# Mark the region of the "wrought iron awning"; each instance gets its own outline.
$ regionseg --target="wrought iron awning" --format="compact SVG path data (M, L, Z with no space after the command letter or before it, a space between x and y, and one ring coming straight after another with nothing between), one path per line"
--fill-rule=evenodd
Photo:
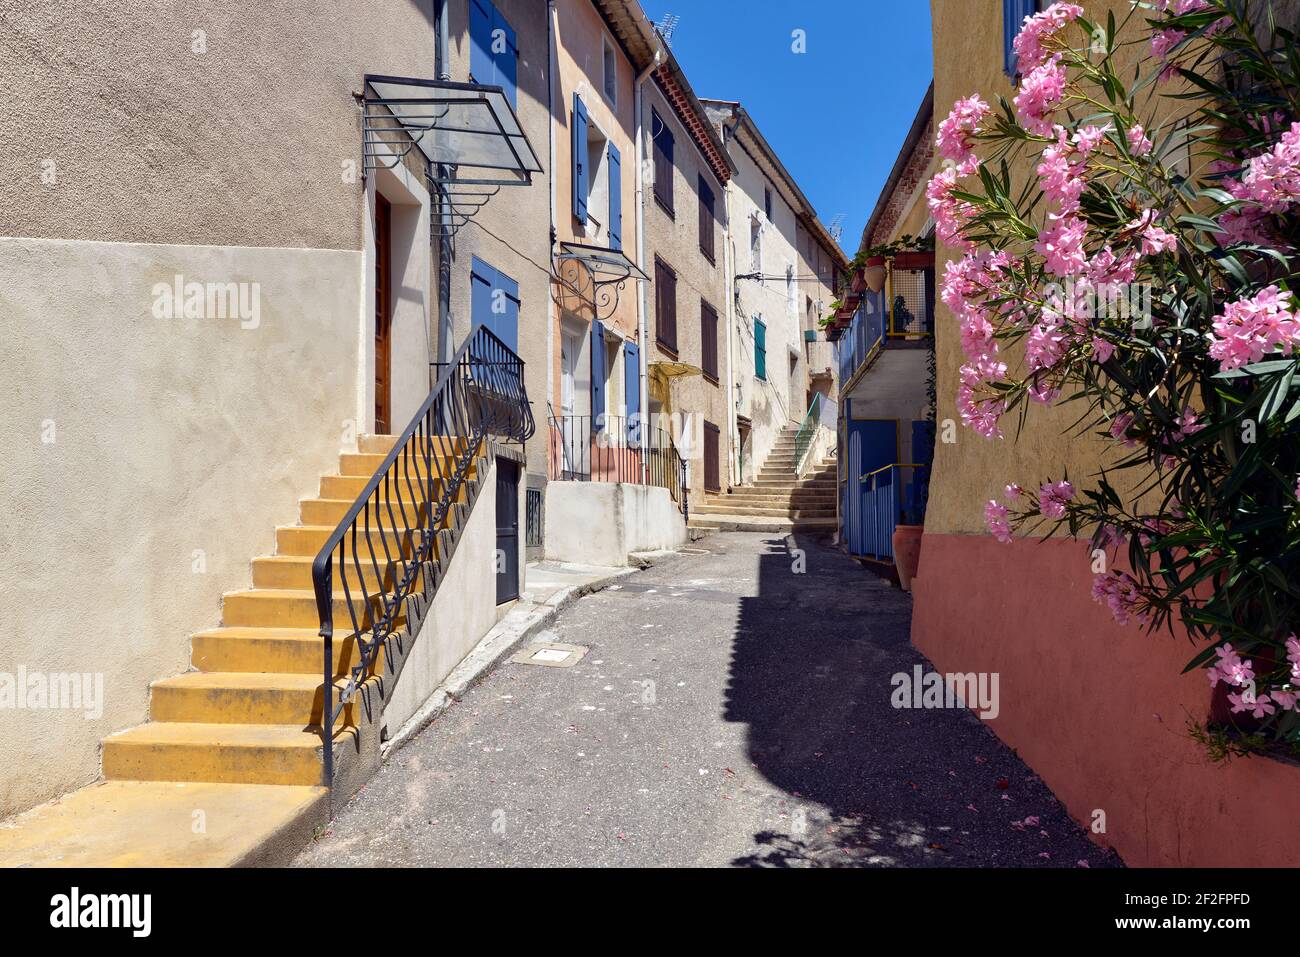
M558 304L566 308L585 305L591 308L598 319L606 319L616 311L624 284L629 280L638 282L649 281L649 277L620 249L594 246L571 242L561 242L555 258L553 296Z
M363 168L365 172L398 167L413 150L418 150L431 192L440 200L444 222L434 222L433 229L446 236L452 235L504 186L531 185L533 174L543 170L502 87L380 75L366 75L363 99Z

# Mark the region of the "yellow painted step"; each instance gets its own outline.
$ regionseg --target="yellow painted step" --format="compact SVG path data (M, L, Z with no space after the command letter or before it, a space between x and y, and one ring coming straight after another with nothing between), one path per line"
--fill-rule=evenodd
M358 437L358 452L385 455L390 452L398 437L394 435L366 435ZM434 436L432 440L416 441L412 443L412 447L422 449L426 442L435 453L449 453L462 451L466 446L466 437Z
M277 554L315 557L336 530L337 523L332 525L296 526L283 526L276 529L276 543ZM405 554L411 534L403 530L371 528L368 533L370 544L366 545L367 533L359 528L356 533L356 546L363 559L369 559L371 547L377 561L384 561L384 541L388 543L388 556L392 557L398 554ZM350 556L353 538L349 531L346 546Z
M318 628L320 620L314 591L282 589L259 589L227 593L223 596L222 625L273 628ZM347 597L337 593L333 600L333 612L336 628L352 627L352 618ZM364 625L373 619L367 615L365 599L358 588L353 592L352 604L358 623ZM382 609L382 595L372 593L369 611L377 615ZM374 582L369 582L367 587L374 587Z
M190 672L154 682L151 686L150 718L156 722L176 722L309 725L320 725L322 710L322 681L319 675L284 673L224 673Z
M279 555L256 557L252 563L253 585L255 589L313 590L312 568L314 557L303 555ZM395 584L393 576L399 573L395 567L385 583L390 590ZM433 544L432 557L436 558L440 554L439 541L435 538ZM350 573L349 582L356 581ZM417 585L423 580L417 577Z
M354 501L364 491L371 475L327 475L321 476L319 498L326 499ZM395 485L396 498L410 498L409 492L404 489L402 483ZM467 477L473 477L476 473L476 466L471 464L467 472ZM443 470L442 474L448 477L452 471L448 468Z
M329 820L328 789L318 786L285 786L163 781L100 781L10 819L0 830L0 867L227 867L279 863L309 839L313 828ZM195 828L196 811L202 811L203 828Z
M317 785L322 783L321 731L288 725L152 722L108 737L103 742L103 776L109 780L193 781L293 785ZM338 727L335 737L350 733L345 727Z
M195 634L191 640L191 657L193 666L201 672L286 673L309 675L319 680L323 670L323 641L315 629L227 627L213 629ZM350 625L338 630L333 642L335 675L346 675L357 660L358 652L355 641L349 635ZM374 672L382 674L384 659L380 654Z

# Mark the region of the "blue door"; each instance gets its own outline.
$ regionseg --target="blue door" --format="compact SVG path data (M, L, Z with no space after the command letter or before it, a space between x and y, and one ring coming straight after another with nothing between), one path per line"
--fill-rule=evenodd
M849 448L849 469L844 490L845 540L850 554L882 558L892 557L892 533L897 520L896 490L892 486L890 473L880 473L874 483L861 481L862 476L897 462L897 422L893 420L850 420L846 420Z

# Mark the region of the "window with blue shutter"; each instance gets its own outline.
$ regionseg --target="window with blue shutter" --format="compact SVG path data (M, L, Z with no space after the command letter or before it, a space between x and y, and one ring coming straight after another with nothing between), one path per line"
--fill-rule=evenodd
M472 81L479 84L501 86L512 107L517 107L517 79L518 57L515 31L489 0L469 0L470 36L470 73Z
M766 380L766 327L764 321L756 319L754 325L755 365L755 374L758 379Z
M606 378L608 373L603 324L599 321L593 321L590 347L591 355L591 408L593 433L604 432L604 417L606 409Z
M608 147L609 227L610 246L614 249L622 250L622 215L621 170L620 153L611 142Z
M518 283L474 255L471 260L471 321L474 329L484 325L514 352L518 353L518 322L520 302Z
M1004 40L1004 69L1007 75L1013 79L1018 76L1017 58L1013 49L1013 41L1019 33L1025 18L1038 12L1038 0L1003 0Z
M625 367L624 371L627 423L627 439L630 447L636 448L640 446L642 430L640 399L640 361L638 344L627 340L624 344Z
M575 92L572 121L573 130L572 151L573 213L580 223L585 224L587 219L588 175L587 164L588 114L581 96Z

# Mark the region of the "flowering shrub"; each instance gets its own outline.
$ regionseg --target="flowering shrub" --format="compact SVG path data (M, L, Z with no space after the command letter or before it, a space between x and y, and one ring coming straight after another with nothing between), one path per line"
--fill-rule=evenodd
M1013 102L960 99L938 129L937 146L945 164L926 189L938 237L962 255L946 267L940 296L959 321L964 356L956 396L961 421L986 439L1003 439L1008 414L1023 419L1035 404L1073 403L1080 431L1097 433L1112 449L1094 477L1045 476L1036 492L1011 485L985 506L985 521L997 540L1010 543L1016 530L1060 528L1088 538L1095 572L1093 596L1120 620L1156 630L1180 620L1199 647L1187 669L1205 668L1212 687L1226 687L1225 726L1240 751L1263 747L1300 752L1300 415L1300 319L1292 293L1300 260L1300 68L1295 33L1251 0L1159 0L1135 5L1122 22L1090 23L1080 5L1059 2L1026 20L1014 44L1022 74Z

